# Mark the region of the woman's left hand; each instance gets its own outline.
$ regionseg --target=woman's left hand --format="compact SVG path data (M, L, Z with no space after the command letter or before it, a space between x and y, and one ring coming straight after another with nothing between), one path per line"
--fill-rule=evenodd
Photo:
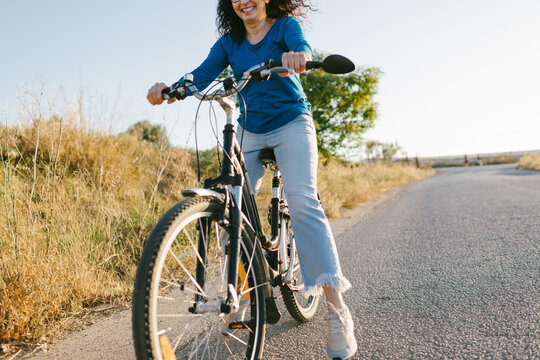
M296 52L290 51L282 54L282 66L294 69L295 73L302 73L306 71L306 62L311 60L310 55L306 52L302 51L300 52ZM291 74L280 74L280 76L285 77Z

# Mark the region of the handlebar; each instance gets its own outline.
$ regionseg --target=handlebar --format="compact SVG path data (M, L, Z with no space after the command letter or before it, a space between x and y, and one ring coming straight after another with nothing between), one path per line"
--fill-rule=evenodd
M163 89L161 95L164 100L168 100L174 97L180 100L187 96L186 90L189 89L193 95L200 100L218 100L225 97L231 96L241 91L247 84L252 79L259 81L268 80L271 75L275 73L282 74L290 74L295 73L293 69L282 67L282 61L268 60L260 64L254 66L243 73L238 84L234 85L234 78L229 79L223 89L217 90L209 94L199 91L193 83L193 74L188 74L184 75L184 84L176 83L169 87ZM306 64L306 70L322 68L325 71L332 74L345 74L351 72L355 69L355 65L348 59L340 55L330 55L322 61L308 61Z

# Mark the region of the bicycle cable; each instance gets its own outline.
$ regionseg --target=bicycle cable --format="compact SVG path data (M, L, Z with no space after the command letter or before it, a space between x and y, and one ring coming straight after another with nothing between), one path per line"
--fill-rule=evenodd
M198 136L197 125L199 113L203 102L206 98L206 95L217 86L224 82L221 80L212 80L217 82L210 86L206 90L202 99L200 99L196 112L195 117L194 133L195 139L196 162L197 164L197 184L200 188L201 184L200 160L198 144ZM201 83L210 82L205 80L204 82L199 82ZM209 101L210 105L213 101Z

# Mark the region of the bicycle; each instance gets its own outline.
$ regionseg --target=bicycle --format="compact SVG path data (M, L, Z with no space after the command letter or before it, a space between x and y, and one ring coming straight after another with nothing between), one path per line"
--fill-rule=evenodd
M196 87L190 74L184 76L184 82L163 90L162 97L184 99L189 91L200 100L217 100L226 112L226 123L223 133L221 172L217 178L205 179L203 187L182 191L185 199L172 207L157 223L146 241L136 274L133 299L133 335L137 359L221 359L230 358L261 359L264 347L266 324L276 324L281 317L273 293L273 287L279 286L288 312L299 322L309 321L315 316L319 302L319 295L302 297L303 283L286 201L281 183L281 176L272 149L261 152L261 160L273 173L273 195L268 215L271 227L270 239L264 234L252 187L240 147L235 135L234 116L236 105L229 97L240 92L250 80L265 81L273 74L292 73L292 69L281 67L281 62L269 60L247 70L236 85L234 77L223 80L223 88L209 93L201 93ZM342 56L332 54L322 62L308 62L308 68L321 68L330 73L346 73L354 70L354 64Z

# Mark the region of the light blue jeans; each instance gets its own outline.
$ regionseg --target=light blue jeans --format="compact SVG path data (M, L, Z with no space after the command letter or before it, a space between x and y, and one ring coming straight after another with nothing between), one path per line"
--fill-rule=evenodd
M318 155L315 130L312 118L308 115L300 115L289 123L271 132L260 134L244 131L242 149L251 181L256 193L259 191L265 170L259 157L262 149L273 148L282 177L286 199L288 203L292 226L295 235L302 275L305 287L304 296L320 293L323 287L330 287L340 291L346 291L351 285L342 273L334 240L328 220L324 213L317 196L317 177ZM237 139L240 143L243 129L238 125Z

